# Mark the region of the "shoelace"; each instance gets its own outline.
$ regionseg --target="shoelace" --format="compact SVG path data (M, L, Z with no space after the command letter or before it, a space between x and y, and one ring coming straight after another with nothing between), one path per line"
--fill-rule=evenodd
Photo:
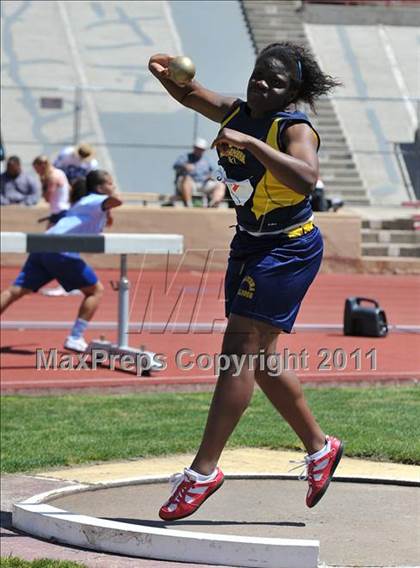
M289 460L289 464L290 463L298 464L287 471L291 472L300 468L302 468L297 479L302 480L307 480L312 476L311 459L307 456L302 460Z
M183 473L176 473L170 477L171 491L172 492L170 500L177 503L181 500L190 487L190 485L195 482L189 478ZM184 481L187 482L183 488L179 489Z

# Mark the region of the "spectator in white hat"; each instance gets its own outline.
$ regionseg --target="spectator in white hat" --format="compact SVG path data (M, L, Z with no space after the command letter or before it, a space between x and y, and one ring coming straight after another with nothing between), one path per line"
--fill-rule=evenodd
M82 143L77 146L69 146L62 149L56 158L53 163L54 167L63 170L71 184L75 179L82 177L86 177L90 171L98 169L98 161L94 158L95 153L93 147L86 143Z
M206 140L202 138L196 138L192 151L179 157L173 166L176 173L176 192L164 206L172 206L176 200L181 199L186 207L191 207L193 194L200 193L205 196L209 207L217 207L224 198L225 192L225 185L222 183L213 179L215 168L211 161L205 154L209 146Z

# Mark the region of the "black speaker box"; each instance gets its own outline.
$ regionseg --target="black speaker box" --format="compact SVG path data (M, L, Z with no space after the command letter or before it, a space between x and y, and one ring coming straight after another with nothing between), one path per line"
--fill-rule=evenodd
M383 337L387 335L388 331L387 319L384 311L375 300L362 297L351 297L346 299L344 313L344 335L356 336ZM363 301L364 305L361 305Z

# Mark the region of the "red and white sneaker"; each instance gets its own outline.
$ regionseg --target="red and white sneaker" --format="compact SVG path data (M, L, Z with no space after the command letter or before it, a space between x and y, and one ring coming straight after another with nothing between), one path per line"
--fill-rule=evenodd
M179 473L172 476L170 481L173 485L172 493L167 502L163 505L159 511L160 518L167 521L181 519L193 514L204 502L204 501L220 488L224 481L224 475L220 469L216 467L216 474L211 481L198 481L198 477L190 470L185 469L183 473Z
M327 490L336 469L342 456L344 448L344 444L337 438L330 436L326 436L327 443L329 443L329 449L326 454L316 459L306 456L305 459L307 470L307 477L309 488L306 497L306 503L309 508L314 507L324 495Z

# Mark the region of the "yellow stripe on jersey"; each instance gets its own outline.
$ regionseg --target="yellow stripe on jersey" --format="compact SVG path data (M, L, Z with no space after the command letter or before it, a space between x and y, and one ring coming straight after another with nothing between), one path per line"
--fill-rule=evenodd
M298 204L305 199L305 196L296 192L292 189L279 181L267 170L257 185L254 193L252 211L255 215L257 219L273 210ZM280 151L278 144L278 129L282 118L278 118L273 121L267 136L266 143L273 148Z
M238 114L241 109L241 108L239 105L221 124L221 128L222 128L233 118Z

